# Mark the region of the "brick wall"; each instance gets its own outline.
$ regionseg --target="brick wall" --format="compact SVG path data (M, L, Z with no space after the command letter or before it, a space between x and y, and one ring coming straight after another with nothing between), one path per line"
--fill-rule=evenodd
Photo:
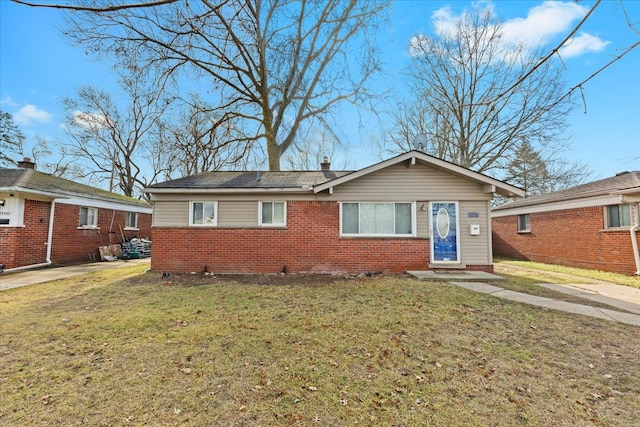
M115 211L112 224L112 209L98 209L98 229L79 229L80 206L62 204L58 203L55 207L55 213L52 245L51 260L55 264L75 263L89 261L93 258L100 261L98 246L122 242L119 225L124 229L126 211ZM46 262L47 243L51 203L31 200L25 200L24 221L24 227L0 227L0 263L4 264L6 269ZM151 236L151 215L138 213L138 230L123 230L126 238ZM109 233L110 227L113 233Z
M517 215L493 218L492 224L494 256L527 260L628 274L634 274L636 270L629 230L611 231L604 231L604 208L600 206L530 214L531 233L517 233Z
M339 233L339 205L335 202L289 201L287 205L287 229L252 228L248 229L214 228L152 228L153 251L152 270L174 272L202 272L206 265L207 271L216 273L278 273L286 266L287 272L298 273L352 273L371 272L400 273L406 270L426 270L429 263L429 239L363 238L340 238ZM472 266L476 269L490 270L492 266Z
M50 203L46 202L30 200L25 200L24 213L24 227L4 227L0 228L0 263L4 264L6 269L12 268L25 265L44 263L46 260L48 228L50 212Z
M51 259L55 263L69 263L87 261L93 259L100 260L98 246L106 246L110 244L118 244L122 242L121 228L127 239L134 237L150 237L151 215L138 213L138 224L139 230L124 230L126 211L98 208L98 229L79 229L80 207L75 205L57 204L55 210L54 228Z

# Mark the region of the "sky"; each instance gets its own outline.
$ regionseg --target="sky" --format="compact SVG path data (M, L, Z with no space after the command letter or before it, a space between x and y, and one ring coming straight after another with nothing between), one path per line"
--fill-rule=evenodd
M87 54L81 46L73 46L62 35L64 11L50 8L32 8L5 0L0 0L0 108L11 115L27 138L26 156L37 137L43 138L54 148L65 140L62 125L64 110L61 102L64 97L73 96L80 86L90 84L117 93L116 78L108 61L99 61ZM410 96L403 84L403 72L410 64L409 40L419 35L430 36L447 31L461 14L475 5L491 8L504 23L506 43L541 41L550 50L571 32L596 1L427 1L393 0L387 37L380 37L387 76L382 81L397 94ZM568 159L587 164L593 171L592 179L606 178L627 170L640 170L640 46L582 86L584 99L569 119L565 133L571 148L563 154ZM577 85L640 39L640 0L624 0L623 4L637 32L630 30L618 1L604 0L568 45L560 50L568 88ZM342 155L348 159L350 167L361 168L380 160L380 155L368 142L372 136L354 126L352 120L345 120L344 145L347 149ZM59 0L60 4L73 1Z

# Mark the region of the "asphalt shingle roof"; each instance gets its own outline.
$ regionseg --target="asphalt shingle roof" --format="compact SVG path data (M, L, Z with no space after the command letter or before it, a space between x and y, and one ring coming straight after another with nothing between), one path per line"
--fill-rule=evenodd
M345 175L352 171L215 171L168 181L152 185L147 188L152 189L166 188L177 189L182 188L199 189L249 189L253 188L260 189L277 188L302 189L311 187Z
M145 207L150 207L150 205L144 201L113 193L107 191L54 176L31 169L14 169L0 168L0 188L19 187L28 190L36 191L69 197L80 197L112 202L116 202Z
M636 189L640 193L640 171L633 171L619 174L613 177L607 178L558 191L528 198L521 199L498 206L493 209L495 211L506 209L544 204L549 203L606 195L623 191Z

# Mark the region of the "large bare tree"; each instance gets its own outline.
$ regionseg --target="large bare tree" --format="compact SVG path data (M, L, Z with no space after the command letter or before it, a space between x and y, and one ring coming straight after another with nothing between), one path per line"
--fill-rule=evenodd
M426 152L479 172L495 171L497 175L525 140L538 152L558 153L566 142L562 134L566 126L567 116L573 106L570 98L563 96L566 90L560 70L549 62L539 65L539 52L535 47L522 44L511 46L504 43L501 25L489 10L475 9L462 15L453 29L436 37L415 36L409 47L412 60L409 72L411 91L416 98L398 106L395 123L391 136L396 150L411 150L414 136L421 133L427 136Z
M129 8L99 13L79 11L69 15L68 36L94 53L112 55L117 61L134 59L140 69L152 68L179 81L181 91L198 91L209 104L217 106L212 116L243 122L241 127L246 133L237 142L244 143L249 139L262 142L268 157L269 170L280 170L280 158L294 142L297 132L304 126L330 125L332 115L340 102L350 102L359 106L366 105L373 98L365 83L380 69L376 44L369 38L378 32L376 28L383 17L388 2L377 0L229 0L215 1L201 0L171 3L150 8Z
M182 100L172 114L165 114L157 134L158 154L162 156L165 178L169 179L223 169L228 170L241 169L254 160L252 154L253 139L242 141L242 131L236 127L235 122L224 116L217 116L216 109L206 105L198 97L194 97L188 101Z
M153 137L163 113L172 101L161 96L162 86L146 82L155 81L148 75L134 72L122 75L121 84L127 99L124 106L115 102L109 93L93 86L80 87L75 97L66 97L63 102L67 116L65 129L70 141L62 146L63 150L70 162L78 162L84 166L82 178L100 182L109 182L108 189L132 197L140 194L140 190L148 184L154 182L163 169L156 154L159 149Z

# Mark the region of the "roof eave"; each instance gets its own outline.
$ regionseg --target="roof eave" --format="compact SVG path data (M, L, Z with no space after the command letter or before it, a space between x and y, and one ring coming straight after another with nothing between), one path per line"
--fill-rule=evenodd
M259 187L243 188L226 188L204 187L192 188L194 187L168 188L152 188L148 187L143 190L144 193L151 194L180 194L189 193L193 194L210 193L288 193L307 193L311 191L312 187L310 186L306 188L295 187L293 188L279 187L275 188L270 187L264 188Z
M495 186L495 192L506 197L524 197L526 192L522 189L508 184L494 178L472 171L468 169L436 158L414 150L408 152L340 177L312 187L315 194L350 181L404 161L417 159L438 169L447 171L472 180L480 184L486 184Z

